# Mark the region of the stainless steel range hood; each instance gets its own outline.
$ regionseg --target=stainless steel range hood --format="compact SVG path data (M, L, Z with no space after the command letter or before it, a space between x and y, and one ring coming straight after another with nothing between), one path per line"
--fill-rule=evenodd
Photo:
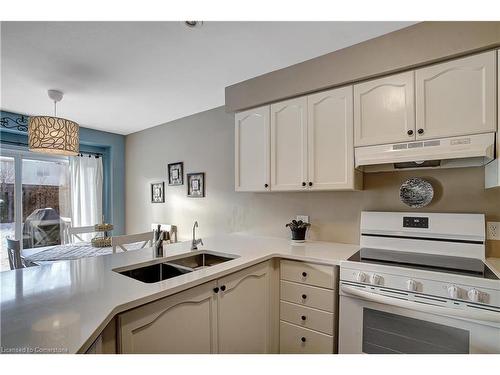
M355 148L355 164L357 168L365 172L377 172L410 169L426 169L483 166L490 162L494 159L495 133L486 133L473 135L391 144L360 147Z

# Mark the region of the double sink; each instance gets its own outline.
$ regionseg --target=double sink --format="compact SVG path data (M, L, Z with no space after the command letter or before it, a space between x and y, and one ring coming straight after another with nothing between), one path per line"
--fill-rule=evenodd
M153 283L165 280L211 266L223 263L237 258L237 256L227 254L221 255L208 251L203 251L192 255L188 255L164 262L121 271L115 271L121 274L145 283Z

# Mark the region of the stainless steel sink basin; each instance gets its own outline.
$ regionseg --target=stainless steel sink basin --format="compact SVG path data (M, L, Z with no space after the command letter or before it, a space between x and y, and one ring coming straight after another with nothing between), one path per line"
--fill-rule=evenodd
M229 254L220 255L212 252L203 251L190 255L186 255L170 261L148 265L122 271L116 270L114 271L145 283L153 283L179 276L196 270L215 265L235 259L238 256L228 255Z
M236 256L228 255L220 255L210 252L205 251L192 255L187 256L172 260L167 263L168 264L176 266L180 266L188 269L195 270L223 263L232 260L236 258Z
M135 279L147 283L153 283L172 278L187 273L192 272L192 270L184 268L174 266L169 264L163 263L155 264L119 272L121 274Z

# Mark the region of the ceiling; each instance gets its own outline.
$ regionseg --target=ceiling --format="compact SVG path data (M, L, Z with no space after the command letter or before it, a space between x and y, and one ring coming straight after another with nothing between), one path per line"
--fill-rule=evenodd
M58 106L58 116L69 118L86 127L122 134L128 134L219 106L224 105L224 88L229 85L333 51L411 25L411 22L205 22L200 28L190 29L181 22L1 22L1 109L30 115L51 114L54 106L47 97L47 89L59 89L65 93L64 99Z

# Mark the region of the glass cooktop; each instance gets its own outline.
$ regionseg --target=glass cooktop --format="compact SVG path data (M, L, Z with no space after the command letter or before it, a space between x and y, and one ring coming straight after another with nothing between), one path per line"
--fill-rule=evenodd
M349 261L387 265L438 272L456 274L496 280L499 279L489 267L481 259L428 254L370 248L363 248L348 259Z

